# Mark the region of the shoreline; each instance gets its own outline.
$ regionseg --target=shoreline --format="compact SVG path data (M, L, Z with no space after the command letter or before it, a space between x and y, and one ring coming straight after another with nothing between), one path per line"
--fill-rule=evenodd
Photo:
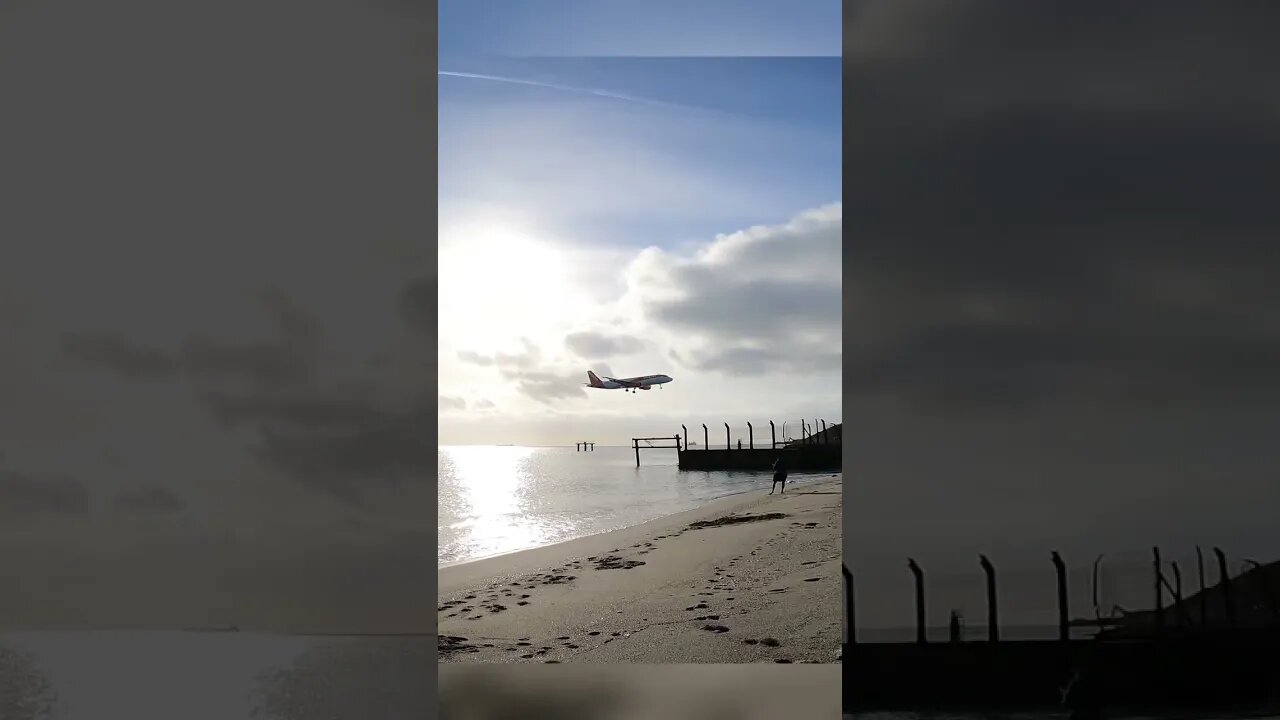
M463 565L491 560L525 552L529 552L551 548L591 538L629 530L677 516L697 511L720 502L760 491L759 487L741 490L715 497L700 505L675 513L660 516L635 524L580 536L547 544L507 551L464 560L459 560L437 565L438 572ZM806 487L813 484L839 478L843 475L839 472L821 472L817 473L796 474L788 477L787 486ZM794 481L792 477L800 477L802 481Z
M785 495L758 488L724 497L698 507L618 530L439 568L438 659L443 662L572 662L835 663L844 632L840 582L842 475L836 474L789 487Z

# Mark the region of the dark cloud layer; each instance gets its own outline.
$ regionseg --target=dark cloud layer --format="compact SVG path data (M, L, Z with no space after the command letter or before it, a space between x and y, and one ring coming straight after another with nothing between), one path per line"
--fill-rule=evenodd
M1280 257L1272 248L1280 223L1272 190L1280 185L1280 59L1266 29L1280 21L1280 7L1258 3L932 3L852 2L847 5L845 178L848 231L844 247L844 385L851 485L846 517L846 557L865 573L860 587L899 587L905 554L931 559L933 571L976 572L976 552L994 553L996 562L1043 564L1050 548L1073 553L1068 559L1167 542L1170 554L1198 542L1273 559L1280 550L1280 536L1261 509L1280 501L1272 470L1280 460L1267 433L1280 411ZM910 605L907 594L868 601L888 607Z
M58 475L42 476L0 469L0 518L6 523L14 523L41 520L51 517L81 517L88 514L90 507L89 493L84 484L74 478Z
M142 487L120 493L113 498L113 506L118 510L130 513L163 514L181 511L186 505L181 498L168 489L154 485L146 485Z
M614 335L591 331L573 332L565 338L566 345L569 349L580 357L591 360L595 360L634 353L643 349L644 343L640 339L625 335Z
M138 368L165 367L183 372L206 411L229 429L247 427L257 435L252 455L300 484L357 506L367 506L372 492L422 481L435 459L433 440L423 431L438 408L422 394L396 395L368 381L318 376L323 333L319 320L274 288L261 295L262 304L275 321L276 337L248 342L230 342L199 336L189 336L175 353L140 347L126 338L108 334L67 337L63 352L85 362L95 364L132 379L152 379L156 372L138 372Z
M133 343L122 337L108 333L77 333L64 336L61 351L68 357L83 364L102 367L128 377L139 379L158 379L170 376L177 369L174 358L162 350Z
M1062 3L940 7L934 12L854 2L854 22L865 21L845 72L858 131L846 138L849 208L857 241L848 245L845 319L854 338L845 353L851 393L905 392L922 402L990 402L1002 404L1075 398L1125 405L1184 400L1271 403L1280 391L1280 331L1267 318L1280 308L1275 282L1280 258L1271 248L1278 223L1271 190L1280 185L1280 137L1275 90L1259 84L1259 68L1277 66L1262 53L1247 73L1234 49L1212 53L1193 41L1213 31L1239 42L1261 41L1243 19L1201 18L1180 4L1128 8L1120 19ZM1168 72L1180 73L1184 86L1161 81ZM1112 93L1084 94L1091 85L1118 89ZM1193 62L1176 53L1200 46Z

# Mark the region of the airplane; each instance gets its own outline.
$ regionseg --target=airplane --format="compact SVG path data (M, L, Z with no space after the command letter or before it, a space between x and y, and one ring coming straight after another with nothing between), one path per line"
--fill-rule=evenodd
M674 378L661 374L618 379L605 376L603 381L593 372L589 370L587 373L589 381L585 386L598 389L622 389L634 393L637 389L644 390L649 390L656 385L660 388L661 384L672 382Z

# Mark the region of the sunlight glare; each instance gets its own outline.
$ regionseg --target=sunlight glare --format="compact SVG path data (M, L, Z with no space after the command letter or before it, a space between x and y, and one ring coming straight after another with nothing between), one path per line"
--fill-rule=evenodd
M547 529L529 521L521 503L522 482L526 461L536 451L532 448L510 447L463 446L448 448L454 467L454 474L468 508L464 519L455 529L464 531L473 553L483 556L519 550L544 543L548 534Z
M553 339L558 342L562 330L573 317L575 298L567 265L572 259L571 254L517 231L497 225L478 224L461 226L441 235L439 266L448 270L439 276L440 337L456 348L488 352L510 348L523 336L538 342Z

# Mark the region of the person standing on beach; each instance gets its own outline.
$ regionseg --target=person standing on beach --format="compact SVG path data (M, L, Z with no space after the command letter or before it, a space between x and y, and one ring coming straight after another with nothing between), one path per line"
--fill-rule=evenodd
M783 458L779 456L773 465L774 474L770 494L773 494L775 488L780 482L782 486L780 494L785 493L785 484L787 476L787 470Z

